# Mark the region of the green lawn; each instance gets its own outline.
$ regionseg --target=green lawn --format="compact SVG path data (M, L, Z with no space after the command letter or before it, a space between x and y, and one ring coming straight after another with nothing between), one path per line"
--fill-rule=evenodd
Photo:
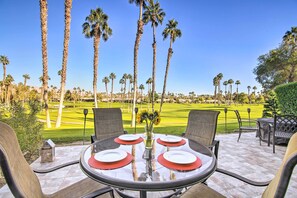
M263 105L245 104L247 105L234 105L228 106L222 105L220 106L212 104L171 104L167 103L163 105L163 109L161 115L161 123L157 126L154 127L156 133L178 134L178 135L185 131L189 111L193 109L200 109L217 110L221 112L218 119L218 124L217 133L232 133L238 126L236 116L233 110L237 109L240 112L242 119L248 119L247 107L251 109L251 121L263 116L262 115ZM92 110L93 106L93 102L79 102L81 103L76 103L74 107L73 103L65 103L65 108L63 109L62 124L61 128L55 128L55 124L58 108L54 108L54 105L58 105L58 103L50 103L50 114L52 122L52 128L49 129L45 128L42 133L44 139L51 139L57 143L80 141L83 139L83 132L84 120L83 109L88 109L89 111L86 124L86 139L89 140L92 133L93 135L93 115ZM99 107L121 107L123 114L124 129L131 133L135 130L131 126L131 111L128 112L128 104L112 103L114 104L98 103ZM226 106L228 110L227 115L227 130L225 130L225 116L224 109ZM137 132L142 133L144 130L144 124L140 125L137 125ZM148 104L138 105L140 111L148 108ZM40 119L45 120L45 115L42 111L38 116ZM159 104L156 104L155 109L159 109ZM253 121L250 124L255 125Z

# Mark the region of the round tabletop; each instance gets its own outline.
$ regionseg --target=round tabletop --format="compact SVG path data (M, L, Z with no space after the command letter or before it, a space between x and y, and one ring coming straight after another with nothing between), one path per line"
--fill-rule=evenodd
M143 156L145 149L145 145L143 141L134 145L120 145L114 141L115 137L102 140L94 143L85 149L80 158L80 166L84 173L89 177L99 182L113 187L141 191L159 191L182 188L205 180L215 171L216 165L216 159L213 153L206 147L192 140L183 138L186 142L183 146L171 147L164 146L155 141L152 150L153 154L153 159L144 159ZM91 167L88 162L92 155L101 151L114 148L118 148L133 155L133 159L131 163L123 167L110 170L104 170ZM178 171L167 168L159 163L157 159L159 155L160 155L170 150L171 151L179 150L177 151L185 151L193 154L201 160L202 164L199 168L189 171ZM165 135L159 134L155 134L155 140L159 138L165 137Z
M267 123L273 123L274 121L274 119L272 118L258 118L257 121Z

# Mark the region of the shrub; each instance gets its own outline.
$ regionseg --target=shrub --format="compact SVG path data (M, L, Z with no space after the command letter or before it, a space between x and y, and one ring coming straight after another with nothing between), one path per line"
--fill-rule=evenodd
M275 89L276 96L278 100L279 104L280 111L284 114L290 114L297 115L297 82L292 82L294 83L290 83L282 85L277 86Z
M42 141L41 136L41 129L43 128L43 124L37 120L36 114L40 111L41 107L40 103L34 100L29 102L29 112L24 108L20 102L13 103L13 104L9 110L8 118L4 119L3 121L10 125L15 131L22 151L25 155L26 158L29 162L34 156L38 155L39 150Z
M276 95L274 91L269 91L267 95L267 97L264 104L263 117L272 117L279 112L278 103L278 101Z

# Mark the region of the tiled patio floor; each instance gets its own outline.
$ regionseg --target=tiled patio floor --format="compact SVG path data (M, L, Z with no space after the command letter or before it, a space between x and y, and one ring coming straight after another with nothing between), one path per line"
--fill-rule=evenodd
M277 145L275 154L272 153L272 147L268 147L266 143L262 143L262 146L259 145L259 140L255 137L255 133L243 133L239 143L236 141L239 134L218 135L216 139L220 140L219 158L218 167L235 172L250 179L260 181L265 181L271 179L274 175L282 160L286 147L278 146ZM208 185L228 197L244 198L245 197L260 197L265 188L266 187L256 187L246 184L228 176L223 175L219 173L215 173L208 179ZM38 174L42 188L45 193L52 193L85 177L84 173L80 170L79 165L73 165L52 173L44 174ZM55 163L41 164L39 159L32 164L32 167L40 169L51 167L69 160L78 159L80 153L85 146L69 146L65 147L56 147L56 158ZM297 181L297 168L295 168L286 196L287 197L296 197ZM13 197L8 187L6 185L0 189L0 197Z

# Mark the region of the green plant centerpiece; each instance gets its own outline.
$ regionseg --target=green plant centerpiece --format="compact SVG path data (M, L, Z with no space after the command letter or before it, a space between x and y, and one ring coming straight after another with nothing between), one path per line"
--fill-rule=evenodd
M145 144L146 148L147 148L151 149L153 145L153 131L154 125L158 125L160 122L161 121L160 114L158 111L154 111L153 113L149 113L149 112L145 110L141 112L141 113L137 115L137 123L141 123L145 122L145 133L146 137Z

